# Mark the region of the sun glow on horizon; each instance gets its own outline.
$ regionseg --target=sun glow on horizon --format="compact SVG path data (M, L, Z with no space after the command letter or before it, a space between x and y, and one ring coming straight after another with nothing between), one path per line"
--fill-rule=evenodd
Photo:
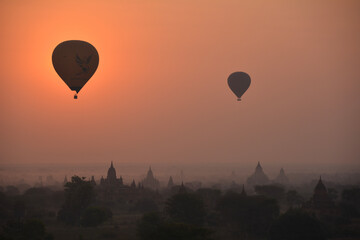
M272 160L297 158L293 161L329 161L344 158L353 163L359 156L356 144L359 139L358 121L360 117L354 102L358 102L360 89L358 64L360 34L358 27L360 5L358 1L336 2L322 1L285 3L281 1L262 2L230 0L222 1L91 1L25 1L1 1L0 16L2 34L0 49L3 59L0 63L2 124L5 128L2 139L2 160L26 163L28 158L39 161L66 159L70 162L88 158L93 161L101 157L107 161L121 158L130 161L149 157L149 161L226 161L264 159ZM78 100L73 99L74 94L54 71L51 59L54 48L60 43L69 39L90 42L99 52L99 67L81 91ZM239 104L227 85L227 77L234 71L247 71L252 78L251 86Z

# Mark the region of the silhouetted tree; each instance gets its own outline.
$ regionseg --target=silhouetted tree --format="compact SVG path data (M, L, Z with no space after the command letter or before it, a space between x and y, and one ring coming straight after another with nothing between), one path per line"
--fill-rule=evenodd
M360 217L360 214L358 210L355 205L347 202L342 201L339 205L341 212L342 217L348 222L349 222L351 218L356 218Z
M355 218L360 217L360 188L354 188L350 189L347 189L343 190L342 195L342 199L340 205L342 212L343 217L347 219Z
M142 198L137 201L133 209L132 210L138 211L142 213L150 212L154 212L158 211L158 206L155 201L149 198Z
M157 239L156 237L158 233L160 227L164 222L163 218L162 218L158 212L152 212L154 213L150 213L144 214L142 218L137 227L137 232L140 238L144 240Z
M37 188L31 188L26 191L23 196L27 203L34 205L38 205L43 206L50 204L52 204L52 201L49 201L53 192L53 191L47 188L39 187L40 188L36 187Z
M170 240L210 240L211 232L207 229L197 226L189 224L182 223L178 223L171 221L167 221L157 213L155 212L153 213L144 214L139 224L137 229L138 235L142 240Z
M196 194L200 196L203 200L206 208L210 210L211 209L215 208L216 206L217 201L220 199L221 195L221 191L217 189L207 188L201 188L196 191Z
M112 218L112 213L110 209L98 207L88 207L84 212L81 217L81 225L87 227L95 227L103 223L107 220L111 218Z
M80 217L84 211L94 199L95 195L93 188L93 186L90 181L84 181L85 178L81 178L77 176L72 176L71 182L67 182L64 187L65 187L65 202L64 204L58 213L58 219L66 223L67 224L74 225L79 223Z
M21 194L20 193L19 189L14 186L10 185L6 187L6 191L5 194L9 196L17 195Z
M284 188L278 185L259 185L255 186L255 192L258 194L263 195L267 197L276 199L276 200L280 201L284 198L285 194L285 192Z
M205 212L203 200L195 194L191 193L180 193L173 196L167 200L165 210L169 217L173 220L177 222L200 225L204 223Z
M298 194L297 191L293 190L289 190L286 194L286 199L287 203L289 206L291 208L295 206L295 207L299 207L304 201L303 197Z
M158 233L158 238L155 239L164 240L170 240L168 239L177 240L210 240L211 238L211 231L205 228L198 226L189 224L181 223L168 222L160 226Z
M295 209L290 209L284 214L280 216L278 220L274 222L270 229L269 234L270 240L322 240L326 239L325 234L322 228L320 223L317 219L298 209L294 210Z
M279 214L279 208L277 203L275 199L271 199L263 196L244 196L238 193L228 192L220 199L217 207L221 215L221 220L223 224L229 225L233 225L234 234L237 235L241 232L244 233L248 233L256 235L265 235L271 224L276 219Z
M26 203L22 197L22 196L17 195L15 196L11 196L13 195L8 196L2 193L0 193L0 222L4 223L8 220L15 220L19 221L23 219L28 209L27 208Z
M13 204L12 208L13 210L13 214L16 219L19 220L25 217L26 207L26 202L21 199L16 200Z
M44 225L41 221L37 220L28 220L24 222L22 221L8 221L6 225L2 227L2 230L0 234L0 239L5 240L52 240L53 238L52 234L47 233Z
M338 197L338 191L334 188L328 188L327 191L328 189L328 194L331 200L336 201Z
M343 190L342 195L342 200L347 203L352 204L357 207L358 210L360 210L360 189L358 186L357 188L347 189Z
M53 191L49 189L44 187L36 187L32 188L29 188L29 189L25 191L24 195L42 195L40 196L46 195L52 192Z
M10 203L7 196L4 193L0 192L0 226L2 226L6 221L12 217L12 212L10 208Z

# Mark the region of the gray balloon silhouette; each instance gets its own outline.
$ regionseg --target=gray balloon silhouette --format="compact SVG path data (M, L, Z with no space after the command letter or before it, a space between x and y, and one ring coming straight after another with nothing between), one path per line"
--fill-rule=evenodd
M233 72L228 78L228 84L230 88L233 92L238 98L237 100L240 101L242 96L247 90L249 87L251 82L251 78L250 77L247 73L243 72Z

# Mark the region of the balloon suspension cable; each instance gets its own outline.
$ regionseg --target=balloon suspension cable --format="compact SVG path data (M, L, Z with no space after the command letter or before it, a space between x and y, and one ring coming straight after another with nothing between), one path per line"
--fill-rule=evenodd
M237 101L241 101L241 98L237 98Z
M77 93L75 93L74 98L74 99L78 99L78 97Z

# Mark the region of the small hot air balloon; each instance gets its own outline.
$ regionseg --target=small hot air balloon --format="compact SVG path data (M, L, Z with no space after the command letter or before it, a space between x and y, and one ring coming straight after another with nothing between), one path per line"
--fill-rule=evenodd
M246 91L249 87L251 82L251 78L250 77L247 73L243 72L233 72L228 78L228 84L230 88L238 98L237 100L240 101L242 96Z
M97 51L94 46L87 42L78 40L71 40L69 41L65 41L59 44L54 50L52 56L52 62L55 70L61 78L67 85L71 90L76 92L74 99L77 99L77 95L82 88L94 74L98 66L99 62L99 56Z

